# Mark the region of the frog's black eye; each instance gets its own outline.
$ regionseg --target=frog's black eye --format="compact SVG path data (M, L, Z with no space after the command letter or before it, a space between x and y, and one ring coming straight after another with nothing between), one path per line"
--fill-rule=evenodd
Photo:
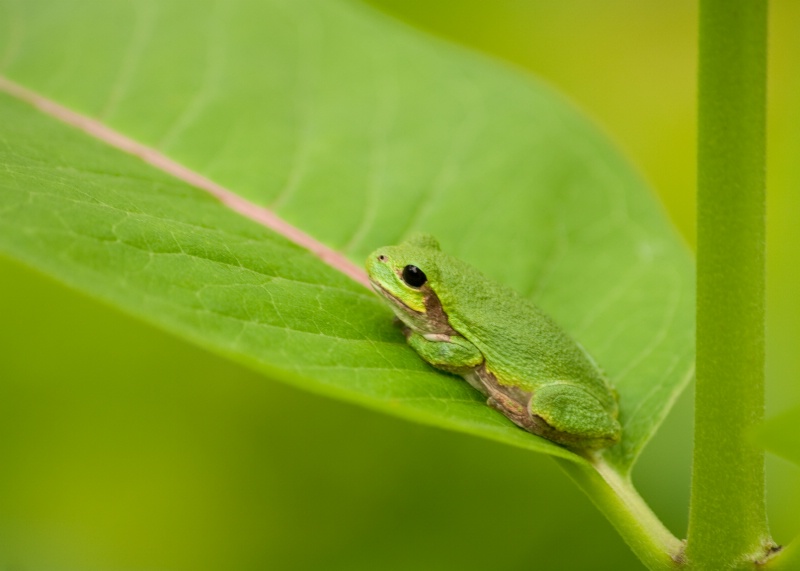
M402 272L402 278L410 287L418 288L425 284L427 280L425 273L417 267L413 265L406 265Z

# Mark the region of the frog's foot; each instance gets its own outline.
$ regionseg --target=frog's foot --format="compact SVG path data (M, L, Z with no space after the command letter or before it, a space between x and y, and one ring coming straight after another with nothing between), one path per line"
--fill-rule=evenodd
M406 339L408 339L412 332L411 328L406 325L398 316L394 316L392 322L394 326L400 329Z
M501 413L521 428L533 432L534 425L530 416L528 403L531 397L530 393L508 386L499 384L495 375L486 368L485 363L480 364L472 373L473 376L481 386L481 392L488 396L487 405ZM474 382L470 381L471 385L476 386Z
M508 396L498 392L496 392L487 399L487 405L507 417L518 426L530 432L535 432L531 416L529 415L526 407L509 398Z

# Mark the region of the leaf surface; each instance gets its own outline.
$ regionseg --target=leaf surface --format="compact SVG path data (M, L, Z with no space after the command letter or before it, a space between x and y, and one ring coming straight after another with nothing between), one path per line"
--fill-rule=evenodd
M537 302L594 355L619 391L624 437L607 455L620 470L627 471L691 375L693 358L693 272L691 258L645 184L597 129L541 82L506 66L424 36L358 4L330 0L198 1L11 2L0 2L0 73L9 81L78 112L179 163L283 219L359 264L370 251L421 229L436 234L446 249ZM424 365L391 324L390 312L372 293L283 236L234 211L207 192L52 117L5 90L0 97L0 249L123 310L287 382L404 417L571 459L572 453L520 430L488 407L465 382Z

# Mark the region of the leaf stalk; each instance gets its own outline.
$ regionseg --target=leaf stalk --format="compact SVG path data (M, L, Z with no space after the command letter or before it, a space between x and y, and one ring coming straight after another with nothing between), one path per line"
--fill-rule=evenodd
M628 475L622 475L604 460L601 455L592 458L586 463L558 458L555 459L573 481L585 492L596 506L608 519L641 561L651 570L657 571L675 570L681 562L684 544L666 528L638 493Z

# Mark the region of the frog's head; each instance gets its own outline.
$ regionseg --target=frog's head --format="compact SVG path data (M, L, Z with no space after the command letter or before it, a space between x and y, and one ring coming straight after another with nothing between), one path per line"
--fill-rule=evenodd
M439 275L438 268L442 254L435 238L426 234L418 234L399 245L380 248L368 256L366 264L367 271L372 286L388 303L398 317L410 328L420 333L437 333L448 334L452 331L436 294Z

